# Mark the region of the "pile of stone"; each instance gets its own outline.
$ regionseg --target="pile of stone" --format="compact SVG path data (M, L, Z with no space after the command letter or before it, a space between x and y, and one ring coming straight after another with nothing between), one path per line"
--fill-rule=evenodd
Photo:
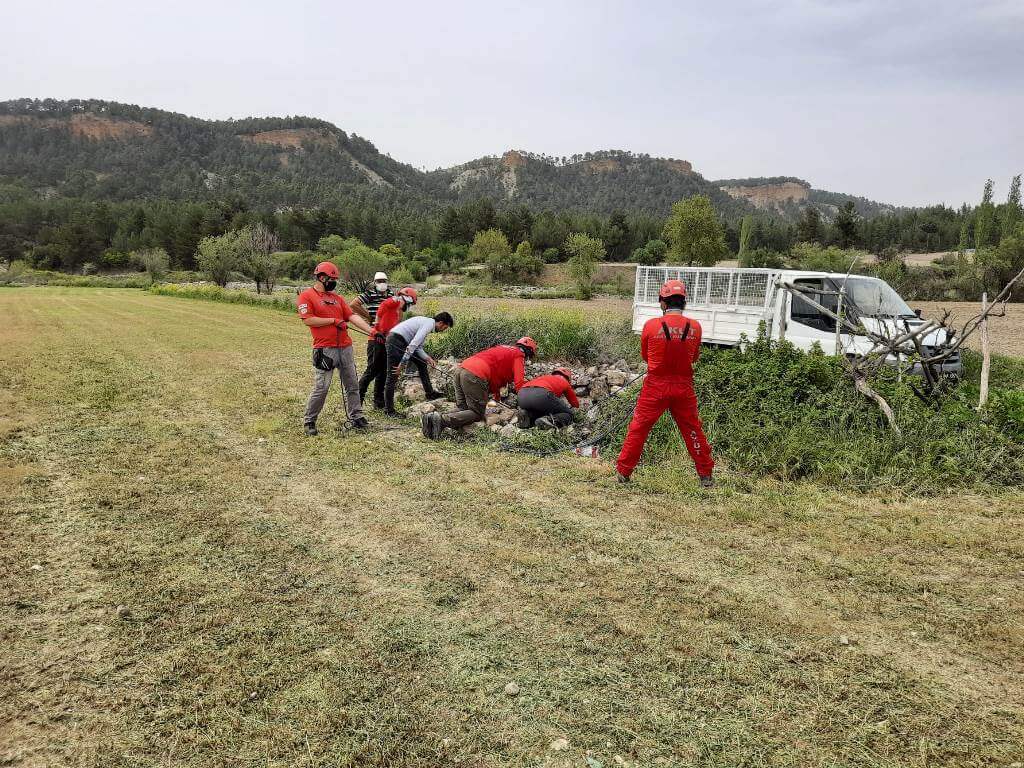
M598 416L597 410L591 410L594 403L619 392L643 371L646 366L632 367L623 359L610 364L600 364L583 368L551 362L527 364L527 380L549 374L557 367L569 367L573 372L574 389L580 401L580 412L585 415L585 420L594 421ZM514 437L523 431L517 425L516 395L511 394L503 404L492 400L488 405L485 426L503 437ZM433 412L446 413L456 409L455 403L449 399L424 402L424 391L417 377L407 378L400 391L408 401L415 403L408 411L409 415L418 419L424 414ZM460 362L450 357L437 361L437 370L432 374L437 388L451 394L453 375ZM590 433L591 427L585 423L577 427L570 426L567 431L585 437ZM470 429L480 428L481 424L475 424Z

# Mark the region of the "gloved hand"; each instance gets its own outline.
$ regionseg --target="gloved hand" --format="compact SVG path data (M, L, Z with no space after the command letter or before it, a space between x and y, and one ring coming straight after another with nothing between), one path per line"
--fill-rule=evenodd
M373 339L375 343L384 344L386 341L386 335L380 332L375 332Z

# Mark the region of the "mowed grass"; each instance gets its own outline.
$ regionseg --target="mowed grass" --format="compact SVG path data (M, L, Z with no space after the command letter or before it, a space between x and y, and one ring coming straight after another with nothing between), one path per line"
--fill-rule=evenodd
M542 460L465 445L426 443L411 425L361 436L333 431L340 404L333 394L319 439L304 439L297 428L310 380L308 333L294 317L255 308L169 298L122 290L20 289L0 293L0 764L23 766L663 765L668 766L1004 766L1024 759L1024 494L919 499L853 495L808 484L787 485L723 471L719 490L699 491L687 458L640 471L629 488L615 485L608 464L571 456Z

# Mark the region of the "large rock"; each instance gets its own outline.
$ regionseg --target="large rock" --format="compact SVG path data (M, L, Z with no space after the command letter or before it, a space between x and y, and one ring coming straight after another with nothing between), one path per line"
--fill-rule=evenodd
M491 426L497 424L502 425L506 425L516 419L516 409L511 408L499 403L487 406L486 421L487 426Z
M407 400L414 401L423 400L425 396L425 393L421 383L417 380L417 381L405 383L402 390L403 395Z
M627 382L630 377L629 373L620 369L610 369L605 374L605 379L611 387L622 387Z

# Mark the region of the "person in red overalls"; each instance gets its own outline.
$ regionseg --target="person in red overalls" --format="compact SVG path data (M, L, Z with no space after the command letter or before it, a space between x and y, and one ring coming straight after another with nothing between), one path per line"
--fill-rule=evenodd
M649 368L617 462L617 478L620 483L628 482L637 464L649 433L662 414L669 409L679 429L696 468L702 487L712 487L714 461L698 415L697 399L693 387L693 365L699 357L702 332L700 322L682 315L686 305L686 286L681 280L667 280L658 294L663 316L646 321L641 336L641 354Z

